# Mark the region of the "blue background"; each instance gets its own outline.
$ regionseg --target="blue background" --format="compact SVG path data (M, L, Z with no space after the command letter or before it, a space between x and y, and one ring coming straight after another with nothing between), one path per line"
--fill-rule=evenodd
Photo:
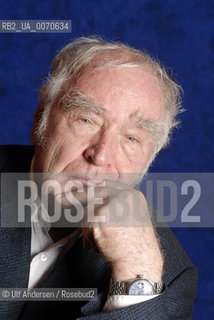
M57 51L75 37L90 34L97 34L111 40L119 40L141 49L145 48L167 66L171 67L178 81L184 87L184 106L187 111L180 116L182 123L181 128L174 133L170 147L161 152L151 170L155 171L182 172L213 172L214 145L213 140L214 116L213 108L214 90L214 0L184 0L108 0L80 0L73 1L63 0L47 1L41 0L33 1L7 0L0 3L0 19L72 19L72 33L68 34L0 34L0 144L29 144L33 113L38 103L38 92L42 80L47 73L50 62ZM213 229L180 229L173 230L199 271L199 285L197 297L194 306L194 314L193 319L214 319L214 276L213 272L214 264L214 254Z

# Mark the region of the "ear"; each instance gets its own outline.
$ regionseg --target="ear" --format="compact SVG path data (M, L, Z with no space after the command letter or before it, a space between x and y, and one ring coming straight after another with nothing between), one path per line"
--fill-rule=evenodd
M33 125L31 133L31 141L32 145L35 145L37 142L37 135L36 133L39 121L40 121L42 114L44 110L44 108L42 104L40 103L36 110L35 115L34 113L34 118Z

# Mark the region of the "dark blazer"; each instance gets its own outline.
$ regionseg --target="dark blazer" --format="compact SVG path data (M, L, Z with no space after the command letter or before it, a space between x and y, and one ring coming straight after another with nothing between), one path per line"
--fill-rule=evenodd
M101 312L103 306L106 300L109 286L110 270L108 266L99 254L92 251L87 251L83 249L81 238L54 267L41 286L45 288L88 288L98 288L98 296L96 301L69 302L63 301L26 301L0 301L0 320L13 320L17 319L22 320L77 319L143 319L147 320L170 319L191 319L193 301L195 297L197 284L197 271L178 242L171 230L168 228L158 228L157 233L159 237L161 246L165 257L163 281L165 285L164 292L159 296L149 301L137 304L108 313ZM30 252L31 228L10 228L0 227L0 288L20 288L27 287L29 274L30 262ZM29 172L31 160L33 155L33 148L28 146L2 146L0 149L0 172Z

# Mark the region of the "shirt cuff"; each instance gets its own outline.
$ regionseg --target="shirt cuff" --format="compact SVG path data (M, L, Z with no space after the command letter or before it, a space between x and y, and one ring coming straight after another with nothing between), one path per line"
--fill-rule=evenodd
M108 297L103 309L104 312L108 312L116 310L122 308L126 307L139 303L141 303L159 296L159 294L157 294L155 295L140 296L136 295L108 295Z

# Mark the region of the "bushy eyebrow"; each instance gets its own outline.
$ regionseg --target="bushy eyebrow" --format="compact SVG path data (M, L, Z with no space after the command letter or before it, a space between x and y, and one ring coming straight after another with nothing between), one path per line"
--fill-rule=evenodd
M162 121L156 120L149 118L144 118L144 117L139 115L139 112L134 112L136 113L131 114L130 119L135 123L136 127L143 130L148 132L152 135L157 138L165 132L166 128L166 124Z
M76 88L72 88L71 90L64 95L60 101L63 105L65 112L70 112L76 110L80 110L94 113L99 115L108 111L104 107L98 104L94 103L91 99ZM162 121L155 120L150 118L145 118L140 115L139 111L130 115L130 119L135 127L151 134L154 138L158 139L165 132L166 128L166 124Z
M92 112L98 114L100 114L106 111L101 105L94 103L91 99L75 88L72 88L69 92L64 95L60 101L61 103L62 101L64 109L66 112L70 112L77 109L80 109L87 112Z

